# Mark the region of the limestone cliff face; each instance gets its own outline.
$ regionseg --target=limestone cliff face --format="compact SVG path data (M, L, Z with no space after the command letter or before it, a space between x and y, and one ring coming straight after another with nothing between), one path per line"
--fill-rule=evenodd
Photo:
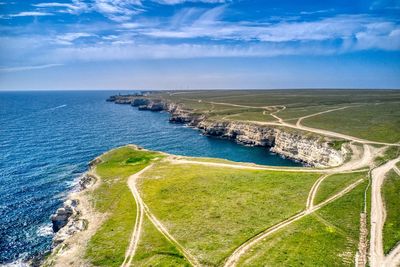
M318 167L323 167L338 166L344 162L346 154L345 150L338 151L329 145L329 141L321 137L310 135L300 131L273 126L237 121L218 121L207 119L206 115L202 114L196 114L180 105L175 103L167 102L160 100L138 99L133 102L133 106L138 106L143 110L149 110L158 111L162 109L171 113L170 122L179 123L184 123L197 128L207 135L231 139L246 145L261 146L270 147L272 151L286 157L304 162L310 165Z

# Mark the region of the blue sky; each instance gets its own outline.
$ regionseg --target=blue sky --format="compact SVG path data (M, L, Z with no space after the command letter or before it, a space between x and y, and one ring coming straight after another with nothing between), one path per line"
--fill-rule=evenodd
M400 88L400 0L327 0L321 1L253 0L36 0L0 0L0 90L61 89L143 89L258 88Z

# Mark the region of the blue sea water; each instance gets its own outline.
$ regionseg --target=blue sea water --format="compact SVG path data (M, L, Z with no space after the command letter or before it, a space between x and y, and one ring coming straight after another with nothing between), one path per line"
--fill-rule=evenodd
M50 249L52 235L49 217L62 203L67 193L74 186L74 182L87 168L87 163L96 156L112 148L131 143L150 149L181 155L225 158L236 161L285 166L296 166L300 164L273 154L264 148L242 146L231 141L203 136L197 131L186 127L168 122L169 114L140 111L130 106L105 102L106 97L117 92L95 91L83 91L79 92L0 92L0 264L11 262L32 256Z

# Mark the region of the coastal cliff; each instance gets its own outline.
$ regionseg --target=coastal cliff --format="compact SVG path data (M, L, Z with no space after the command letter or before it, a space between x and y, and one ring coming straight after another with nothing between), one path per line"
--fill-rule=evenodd
M281 126L269 125L262 125L255 122L251 122L228 120L218 120L210 119L204 114L198 114L186 109L181 105L160 99L144 98L137 98L121 99L117 97L114 102L128 104L137 107L141 110L158 111L166 111L170 113L170 122L177 123L183 123L198 129L206 135L230 139L245 145L269 147L271 151L291 159L300 161L312 166L319 167L331 167L340 165L345 161L347 150L343 147L339 150L332 147L329 139L302 131Z

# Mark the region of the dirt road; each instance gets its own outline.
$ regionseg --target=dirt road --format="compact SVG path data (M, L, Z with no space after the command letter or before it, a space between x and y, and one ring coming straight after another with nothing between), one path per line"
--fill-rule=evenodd
M136 204L137 210L136 214L136 218L134 228L131 237L129 246L126 252L124 262L120 265L123 267L127 267L131 266L131 263L136 251L139 242L142 229L144 214L144 207L141 201L140 202L140 197L139 193L136 188L136 181L139 176L151 168L153 164L151 164L128 178L128 185L134 197Z
M379 167L374 169L371 173L372 177L372 183L371 190L372 188L371 199L371 223L370 256L370 267L377 267L384 266L385 262L385 258L383 250L383 246L382 231L386 215L385 209L381 193L381 189L386 175L390 170L394 168L395 164L400 161L400 157L390 161Z

